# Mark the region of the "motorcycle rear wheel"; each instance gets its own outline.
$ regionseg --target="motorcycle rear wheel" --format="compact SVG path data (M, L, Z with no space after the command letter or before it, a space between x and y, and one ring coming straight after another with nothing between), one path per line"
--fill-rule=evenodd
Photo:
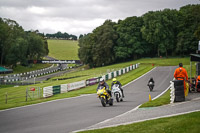
M109 105L112 106L113 104L113 99L110 99L109 101Z

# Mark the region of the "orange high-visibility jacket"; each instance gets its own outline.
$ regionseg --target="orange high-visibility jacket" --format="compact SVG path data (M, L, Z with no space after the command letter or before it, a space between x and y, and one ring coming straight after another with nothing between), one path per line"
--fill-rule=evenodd
M188 76L187 72L184 68L180 67L176 69L174 73L174 75L175 79L180 80L188 80Z
M200 81L200 75L199 75L196 80L196 89L197 87L198 81Z

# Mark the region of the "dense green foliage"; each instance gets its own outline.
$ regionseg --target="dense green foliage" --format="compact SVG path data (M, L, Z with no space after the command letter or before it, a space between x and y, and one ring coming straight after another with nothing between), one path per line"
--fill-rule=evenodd
M60 31L54 34L48 34L44 35L49 39L53 38L56 39L54 38L59 39L73 40L77 40L77 36L71 34L65 33L67 32L63 33L61 33Z
M197 51L198 41L200 38L200 5L198 4L196 5L189 5L182 7L178 10L165 9L160 11L151 11L145 14L140 17L135 16L127 18L124 20L120 20L116 23L110 20L106 20L102 25L94 29L92 33L85 35L81 35L79 41L79 58L86 64L88 64L92 67L105 65L128 60L136 59L142 57L179 56L186 56Z
M26 32L23 29L18 23L12 20L8 19L4 19L0 18L0 65L8 65L13 67L16 66L17 63L19 63L23 65L27 65L27 60L30 60L39 59L44 56L47 55L48 55L48 45L46 40L45 40L39 35L35 32L30 31Z

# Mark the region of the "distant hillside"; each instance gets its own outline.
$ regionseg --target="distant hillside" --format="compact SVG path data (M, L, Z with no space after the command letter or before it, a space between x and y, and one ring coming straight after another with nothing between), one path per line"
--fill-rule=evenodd
M78 55L78 43L77 41L67 40L48 40L49 56L60 60L79 60Z

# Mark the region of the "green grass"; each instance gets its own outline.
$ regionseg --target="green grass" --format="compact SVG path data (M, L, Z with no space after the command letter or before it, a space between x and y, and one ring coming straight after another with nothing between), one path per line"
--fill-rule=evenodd
M26 67L19 65L15 68L14 69L14 73L22 73L36 70L46 68L51 66L53 64L32 64L31 66L27 67Z
M170 90L167 91L167 92L160 97L154 100L149 101L141 105L140 108L149 107L154 107L163 105L171 103L170 102Z
M194 112L188 114L171 117L166 118L162 118L154 120L150 120L142 122L126 125L119 126L115 127L105 128L103 129L93 130L81 132L79 133L103 133L101 132L110 133L199 133L200 117L200 112Z
M54 79L61 78L72 77L76 77L71 79L63 80L56 80L50 79L50 80L40 84L33 85L33 86L37 86L43 88L43 87L57 85L70 83L78 81L85 80L89 78L96 77L100 76L110 71L115 70L129 66L131 64L141 63L140 67L138 69L131 71L128 73L124 75L117 77L118 80L124 85L129 82L143 74L152 69L152 63L153 63L157 66L161 66L165 65L162 63L166 62L167 65L177 65L177 59L181 62L185 62L185 64L189 64L189 58L183 58L179 59L175 58L170 59L162 58L163 59L157 58L152 58L148 59L143 59L126 62L117 64L113 64L113 65L89 69L82 71L82 67L75 72L71 72L63 76L54 78ZM33 101L24 102L26 98L24 98L8 101L8 104L5 104L5 93L11 94L16 93L22 96L26 95L25 94L26 88L31 86L29 86L9 87L0 89L0 109L4 109L14 107L26 105L36 103L48 101L56 99L66 98L67 97L78 96L82 94L84 94L95 93L96 87L96 85L88 87L87 87L80 90L74 91L68 93L56 95L52 97L48 98L44 98ZM112 81L107 81L110 86L111 82Z
M19 65L16 65L18 66L13 69L13 73L11 73L9 74L14 74L23 73L36 70L46 68L51 66L53 64L32 64L32 65L27 67ZM6 74L0 74L0 75L4 76L2 75L8 75Z
M78 41L64 40L48 40L49 55L48 56L61 60L79 60L78 55Z

